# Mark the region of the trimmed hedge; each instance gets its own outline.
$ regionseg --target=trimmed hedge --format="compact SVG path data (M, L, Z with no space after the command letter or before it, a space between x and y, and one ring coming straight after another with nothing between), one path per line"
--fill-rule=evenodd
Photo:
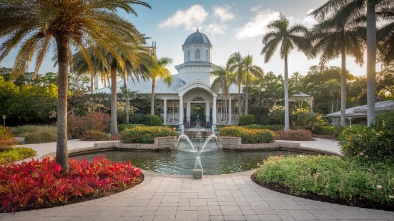
M144 126L144 124L118 124L118 130L119 132L125 130L125 129L129 129L133 128L137 126Z
M264 125L254 124L250 124L252 125L247 125L243 126L244 128L251 129L267 129L272 131L283 130L284 126L285 125Z
M145 116L145 125L150 126L159 126L163 125L164 121L163 120L160 116L148 114L146 115Z
M310 141L314 139L312 136L312 133L308 130L298 129L300 130L295 130L285 131L283 130L275 131L276 138L279 140L283 140L302 141Z
M337 131L335 127L333 126L317 126L319 127L315 127L313 131L311 131L315 134L320 135L334 135L336 132Z
M242 143L246 144L259 143L270 143L275 141L275 136L274 132L271 131L266 129L247 129L243 127L237 126L228 126L220 129L220 133L219 131L220 136L224 136L241 137L241 139Z
M86 132L85 131L83 138L84 136L83 140L88 141L102 141L109 140L110 137L106 135L107 134L101 131L95 130L91 130Z
M238 125L241 126L246 125L250 125L255 123L255 116L251 114L247 115L244 115L239 117L239 121Z
M120 132L120 138L123 143L154 143L154 139L155 137L159 137L176 136L175 130L172 129L172 128L160 126L147 126L143 127L137 126L136 127L129 129L123 130L125 131Z

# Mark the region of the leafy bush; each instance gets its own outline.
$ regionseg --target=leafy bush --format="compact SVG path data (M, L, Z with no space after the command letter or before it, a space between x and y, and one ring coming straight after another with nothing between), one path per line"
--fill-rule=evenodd
M30 148L18 147L14 147L16 148L11 148L11 149L0 152L0 165L2 164L9 163L20 160L28 158L36 155L36 151Z
M266 125L250 124L252 125L248 125L242 126L248 129L267 129L272 131L283 130L284 126L285 125Z
M145 116L142 114L132 114L134 115L130 115L130 120L129 118L130 123L135 124L144 124L145 122Z
M144 124L118 124L118 130L119 132L124 130L127 129L133 128L137 126L144 126Z
M242 126L245 125L250 125L255 123L255 116L251 114L247 115L244 115L239 117L239 121L238 125Z
M57 127L55 126L32 125L24 125L26 126L22 126L15 128L14 133L16 136L25 137L25 143L30 144L35 143L39 143L56 142L57 138Z
M145 116L145 125L152 126L159 126L163 125L163 120L160 116L148 114L146 115Z
M109 140L109 136L108 138L107 136L104 132L95 130L91 130L86 132L85 133L83 137L83 140L90 141L100 141Z
M283 106L279 106L275 105L269 110L268 117L268 123L272 125L273 124L277 124L284 125L284 108Z
M10 128L5 128L7 127L0 126L0 151L9 149L13 146L19 144L19 143L17 140L12 137L12 133Z
M298 108L292 112L290 116L291 120L291 124L294 126L299 126L305 129L309 130L313 130L317 127L321 126L325 124L325 122L322 117L322 115L313 112L312 110L303 108Z
M241 137L241 142L245 144L254 143L267 143L274 142L275 140L275 136L274 132L271 131L266 129L247 129L243 127L235 126L228 126L220 129L220 136L224 136Z
M255 174L256 179L260 182L266 184L272 183L279 184L290 189L292 193L299 195L304 195L310 193L327 196L333 198L339 198L351 202L360 198L383 204L390 204L394 206L393 200L394 192L394 172L392 169L394 166L393 162L369 164L362 163L354 159L336 157L336 156L302 156L288 157L279 156L271 157L264 161L263 165Z
M105 113L97 112L93 112L95 113L90 113L85 116L70 116L68 119L68 134L70 138L79 138L79 139L83 138L84 133L90 130L96 130L108 133L109 131L110 115Z
M336 128L333 126L319 126L315 127L312 131L314 134L323 135L335 135L336 131Z
M176 136L175 130L172 129L172 128L160 126L147 126L143 127L137 126L136 127L129 129L123 130L125 131L120 132L120 138L123 143L154 143L154 137Z
M41 161L36 161L24 162L20 164L7 164L0 167L0 186L2 189L0 192L0 212L11 212L63 205L70 201L87 198L97 198L118 192L140 183L142 174L139 168L135 169L130 162L126 163L118 163L112 162L103 157L95 158L93 162L82 161L71 159L69 162L70 168L68 173L60 174L61 168L54 160L46 158Z
M313 140L312 134L311 132L307 130L300 129L298 130L293 130L287 131L281 130L275 131L275 135L278 140L285 140L304 141L308 141Z

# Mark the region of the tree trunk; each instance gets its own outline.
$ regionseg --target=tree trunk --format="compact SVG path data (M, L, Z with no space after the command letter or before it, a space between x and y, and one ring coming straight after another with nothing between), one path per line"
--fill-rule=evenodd
M284 60L285 64L284 77L284 87L285 105L284 103L285 109L285 122L284 131L288 131L290 130L289 119L289 110L288 85L288 66L287 55L285 55Z
M248 107L249 101L248 103L249 99L249 84L248 86L249 80L249 73L247 68L246 75L246 79L245 86L246 84L245 99L245 115L248 115Z
M342 46L341 51L342 60L341 81L341 119L340 124L341 126L345 126L345 119L346 101L346 51L345 46Z
M67 104L68 82L68 39L57 37L56 40L58 55L58 101L57 124L57 138L56 157L56 161L62 168L61 172L64 173L69 171L68 153L67 144Z
M116 60L114 60L111 65L111 109L110 134L113 136L117 136L119 135L117 125L117 90L116 86L117 76L117 64Z
M241 85L239 82L238 85L238 122L241 115L241 95L240 91L241 89Z
M155 112L154 108L155 110L154 105L154 100L155 92L154 94L155 88L155 80L157 79L153 78L152 79L152 86L151 101L151 115L154 115L155 114L154 110Z
M127 78L128 77L124 76L124 86L126 94L125 93L126 105L126 118L125 123L128 124L129 122L130 106L129 96L129 92L127 88L127 84L126 82Z
M367 122L369 126L375 122L375 91L376 69L376 20L375 7L375 3L368 1L367 6L367 34L366 38L367 46L367 100Z
M93 94L94 88L94 79L95 73L93 73L92 72L91 77L90 88L91 86L90 90L91 96Z

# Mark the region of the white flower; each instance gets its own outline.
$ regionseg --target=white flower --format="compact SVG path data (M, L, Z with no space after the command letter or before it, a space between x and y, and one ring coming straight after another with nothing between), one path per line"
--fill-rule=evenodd
M379 189L382 189L383 188L382 185L377 185L378 190Z

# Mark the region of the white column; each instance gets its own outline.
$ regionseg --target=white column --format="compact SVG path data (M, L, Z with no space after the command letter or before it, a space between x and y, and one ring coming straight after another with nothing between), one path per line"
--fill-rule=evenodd
M166 126L167 122L167 100L168 99L164 98L164 123Z
M190 117L191 113L191 105L190 101L187 102L186 113L186 120L190 122L191 118L190 120L191 115Z
M179 96L179 120L178 118L179 122L179 125L181 125L183 131L183 113L184 115L183 106L183 96Z
M210 111L209 101L205 103L205 109L206 121L208 122L210 118L209 119L210 115L209 117Z
M213 97L213 102L212 113L213 117L212 115L213 122L212 123L214 129L216 126L216 121L217 123L216 119L217 115L216 117L217 113L217 97L215 94Z
M231 102L231 97L229 97L229 102L228 100L229 103L228 108L229 108L228 112L229 116L229 124L232 125L232 108L231 104L232 100Z

